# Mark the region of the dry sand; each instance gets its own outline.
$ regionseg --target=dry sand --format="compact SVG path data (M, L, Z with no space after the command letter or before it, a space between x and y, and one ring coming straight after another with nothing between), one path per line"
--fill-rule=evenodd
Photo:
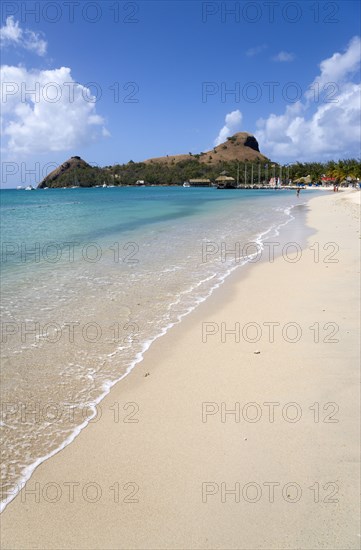
M101 419L91 424L71 445L38 468L23 491L2 514L2 549L10 549L280 549L343 549L360 547L358 494L359 490L359 342L360 208L353 199L361 193L349 191L311 199L307 223L316 229L298 262L289 262L283 257L236 272L214 295L152 346L145 358L127 378L118 384L101 404ZM225 329L252 323L237 343L233 334L222 334L222 321ZM277 322L273 343L269 342L267 322ZM217 333L202 342L203 325ZM249 342L255 335L257 322L263 334L258 342ZM286 341L295 338L297 326L303 331L298 342ZM240 418L226 412L238 407ZM333 257L334 245L325 243L337 243L339 249ZM315 261L316 249L319 242L319 261ZM315 342L318 325L320 342ZM269 419L274 406L274 422Z

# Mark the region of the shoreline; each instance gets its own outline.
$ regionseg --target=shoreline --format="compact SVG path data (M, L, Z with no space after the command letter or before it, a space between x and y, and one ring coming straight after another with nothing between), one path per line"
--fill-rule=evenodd
M307 184L303 186L299 184L276 186L261 184L248 185L241 185L237 187L226 188L220 190L271 190L269 191L289 190L293 191L298 189L305 190L310 190L333 191L334 185L321 185L320 186L314 185L308 186ZM113 185L102 185L80 186L48 187L33 187L31 190L36 191L39 190L75 189L108 188L132 188L155 187L159 188L170 187L170 188L177 187L184 187L184 184L180 183L176 184L145 184L139 185L135 184ZM30 190L23 187L18 186L9 188L1 187L0 190L14 190L19 191ZM211 189L217 187L214 185L204 186L190 185L188 188L202 189L207 188ZM359 188L344 187L340 187L339 191L359 190Z
M212 427L211 433L206 433L206 445L202 439L204 435L204 423L199 422L199 396L217 396L210 379L216 387L225 390L224 396L232 395L234 384L240 391L242 387L237 376L236 351L232 344L211 341L205 349L199 337L199 327L204 319L218 318L217 323L223 318L234 317L236 305L242 313L252 310L253 304L249 294L242 296L245 286L255 289L255 280L260 280L260 271L271 273L275 280L270 285L264 284L272 294L265 294L262 285L258 287L260 296L255 298L254 310L260 313L265 305L268 312L277 311L268 321L275 321L282 310L290 322L283 294L290 296L302 307L302 299L297 294L303 294L303 299L309 299L302 289L302 280L295 264L286 264L281 258L277 258L274 263L261 264L255 269L249 270L240 278L238 270L226 279L230 282L223 285L208 299L202 303L162 338L158 338L147 352L143 360L121 384L117 384L103 400L102 417L80 434L72 444L37 468L28 484L33 487L34 483L46 484L51 480L64 488L61 484L76 479L99 479L98 483L104 489L113 484L108 475L115 471L121 478L124 470L134 475L134 471L143 479L143 483L137 483L148 497L134 511L129 511L129 502L118 503L118 510L114 503L109 502L109 494L98 502L92 502L83 498L76 500L76 512L73 520L74 507L64 498L52 503L43 499L37 503L29 496L27 502L21 502L20 495L10 503L2 516L3 526L4 548L32 548L44 543L44 548L104 548L103 543L108 548L238 548L233 537L237 537L239 526L234 526L235 514L233 509L226 514L227 503L215 502L210 504L212 511L199 504L199 495L194 488L199 484L194 484L191 492L186 491L190 502L190 507L198 518L202 517L211 534L208 542L206 536L200 532L195 523L188 517L192 528L191 535L187 534L187 523L173 515L167 504L175 505L176 496L183 487L181 478L189 472L189 467L197 469L200 464L205 464L205 469L213 473L217 471L217 459L224 455L223 448L218 443L213 450L211 444L215 437L229 445L233 439L232 431L235 425L220 422ZM267 352L269 345L262 342L247 347L247 351L242 350L240 355L254 367L257 374L262 374L257 363L259 356L263 360L263 354L269 353L268 359L275 370L273 375L268 372L269 382L277 375L282 382L288 373L278 365L274 358L274 353ZM116 394L119 398L118 403L123 403L126 395L126 403L135 403L139 405L139 415L144 408L140 405L144 403L148 416L136 418L130 417L128 422L121 422L123 428L119 430L119 422L114 422L114 413L109 402L115 400ZM165 498L157 492L155 480L160 481L153 463L149 465L139 454L143 454L143 444L149 455L158 459L168 476L168 481L172 489L170 493L165 492ZM243 548L288 548L286 541L277 539L278 546L272 546L267 538L261 546L256 534L248 532ZM270 444L271 454L277 456L277 445L269 441L270 426L258 426L260 434L254 429L252 435L259 447L262 437ZM323 278L325 267L330 273L338 264L323 265L306 263L306 274L316 277L316 287L319 282L320 272ZM225 468L223 474L224 478L229 471L236 472L239 462L247 469L247 464L243 464L241 455L229 449L229 470ZM315 222L313 203L324 201L339 203L348 198L343 195L313 198L310 204L311 221ZM166 521L162 531L156 533L147 515L144 520L144 530L135 534L134 529L144 514L150 514L155 520L157 526L163 525L162 518ZM215 360L222 363L229 361L232 367L228 386L220 375ZM283 361L287 362L289 354L293 360L297 360L284 343L277 341L275 348ZM181 443L176 434L171 433L175 428L186 434L186 441L194 443L196 450L192 447L188 448L189 453L184 453ZM78 540L70 540L70 533L75 533L75 518L88 527L86 533L80 533ZM115 529L115 518L120 516L119 507L127 518L130 525L119 526L120 532ZM281 289L276 284L284 275L285 270L296 279L289 289L286 279ZM218 513L224 524L220 534L213 528L212 513ZM158 416L156 424L152 424L152 416L157 416L164 405L163 398L173 410L168 411L168 417ZM340 541L341 546L335 546L331 548L354 548L351 533ZM94 450L94 440L97 449L101 449L102 443L106 448L108 441L110 448L110 464L99 451ZM255 390L254 374L246 369L244 382ZM68 525L69 521L72 526L68 534L56 531L62 525ZM291 427L290 436L294 435L295 427L293 423L281 427L281 434ZM147 494L147 469L151 472L151 482L152 490ZM187 387L187 398L183 399L178 394L176 389ZM251 455L260 468L266 466L256 453ZM190 366L196 357L200 373L194 373ZM14 525L26 525L23 533L15 533ZM327 218L327 223L323 230L325 237L325 229L333 218L324 212L322 217ZM183 506L178 507L178 513L182 510L189 515L186 505L187 500L183 501ZM157 432L157 428L170 438L164 442ZM343 224L346 219L344 211L340 208L338 214ZM203 400L213 403L223 402L219 394L216 401L212 398ZM176 370L166 368L168 360L177 366ZM305 380L301 377L303 394L307 395ZM329 361L329 351L326 345L321 348ZM152 400L155 396L158 400L158 407L152 408ZM309 342L306 342L300 353L308 352ZM128 433L124 442L119 431L123 430ZM355 313L349 299L346 295L347 306ZM280 503L276 507L279 513L285 513ZM191 415L185 402L189 396ZM126 478L128 483L135 479L131 474ZM253 322L257 317L255 312L248 321ZM166 462L171 455L173 468ZM88 477L84 477L83 463L85 464ZM57 533L56 538L49 536L52 530ZM282 441L286 448L290 450L288 441ZM102 528L106 534L106 541L100 532ZM307 319L307 311L302 311L302 316ZM247 510L247 516L251 520L253 515ZM226 528L232 518L230 529L229 533ZM342 287L343 295L350 289ZM255 347L262 353L254 355ZM304 546L308 548L321 548L322 546ZM95 458L96 465L91 462L91 457ZM242 438L242 444L250 438ZM134 409L127 414L135 415ZM150 533L153 537L148 546ZM347 346L342 352L348 354ZM198 471L198 482L202 479ZM348 240L342 235L343 243ZM346 382L342 378L341 383L345 386ZM225 547L221 545L226 537ZM62 514L66 519L61 523ZM169 532L170 541L165 537ZM266 394L267 386L262 389ZM327 446L333 443L327 440ZM205 481L211 479L205 475ZM157 502L156 495L162 502ZM240 292L242 297L241 303L239 297ZM251 422L247 428L253 427ZM213 364L213 370L208 366ZM290 385L293 380L287 380ZM293 507L288 503L288 509ZM348 195L355 193L351 190ZM307 289L314 292L314 288ZM316 544L314 540L309 544ZM131 422L136 419L140 422ZM132 471L132 458L134 462ZM333 384L329 381L334 390Z
M242 277L247 276L249 270L254 266L253 257L261 253L260 262L268 261L261 258L269 238L275 238L280 237L280 231L290 223L295 222L306 226L305 220L298 220L297 216L302 216L301 212L296 213L298 209L307 208L308 203L299 202L284 210L289 217L283 222L277 225L273 225L265 231L257 235L251 243L257 245L259 251L250 254L239 263L230 267L210 289L207 295L195 298L195 302L193 306L177 317L175 321L166 326L156 335L150 339L144 342L142 350L138 352L123 374L118 378L108 382L104 385L100 394L87 408L91 413L84 422L74 428L73 432L56 448L50 451L43 456L39 457L34 463L25 467L22 479L16 485L18 489L0 503L0 514L4 511L9 504L15 499L20 490L31 478L36 469L43 463L59 453L72 443L91 422L97 415L97 410L101 403L110 393L115 386L130 374L137 365L143 361L146 354L155 341L163 337L174 327L181 323L184 319L193 313L198 307L209 299L230 279L232 280L232 276L236 277L242 267ZM302 226L301 235L293 228L298 239L305 245L306 241L307 228ZM275 257L281 254L279 251L274 253Z

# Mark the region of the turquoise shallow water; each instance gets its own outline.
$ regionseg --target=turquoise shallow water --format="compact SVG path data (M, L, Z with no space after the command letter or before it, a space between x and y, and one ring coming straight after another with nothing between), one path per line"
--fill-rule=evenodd
M144 352L154 340L206 298L235 269L249 260L246 256L260 250L265 239L276 239L282 231L285 236L294 222L297 205L306 203L318 191L303 191L299 200L294 191L230 190L145 187L141 188L111 188L42 190L32 192L1 190L2 344L2 433L2 488L5 501L13 497L21 480L28 478L37 464L73 439L94 412L94 404L141 359Z

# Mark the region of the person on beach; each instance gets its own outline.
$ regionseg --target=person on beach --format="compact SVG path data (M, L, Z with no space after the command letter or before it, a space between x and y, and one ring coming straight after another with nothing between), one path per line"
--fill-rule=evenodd
M296 193L297 197L299 197L300 193L300 188L297 188Z

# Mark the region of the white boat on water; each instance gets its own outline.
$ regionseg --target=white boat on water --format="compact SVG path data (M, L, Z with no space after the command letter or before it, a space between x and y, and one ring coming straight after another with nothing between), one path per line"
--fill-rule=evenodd
M189 182L184 182L183 185L183 187L187 188L192 186L190 184Z
M35 190L33 186L31 185L30 185L26 187L25 188L26 191L30 191Z

